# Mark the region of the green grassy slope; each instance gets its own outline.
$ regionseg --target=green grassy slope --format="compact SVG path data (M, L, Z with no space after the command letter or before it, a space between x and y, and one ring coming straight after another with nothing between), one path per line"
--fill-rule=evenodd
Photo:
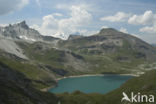
M53 76L52 77L52 73L48 72L44 69L43 68L36 65L27 61L27 60L20 59L17 57L10 54L8 54L4 52L0 51L1 55L0 58L0 62L2 62L10 67L14 70L19 72L25 75L26 77L27 78L31 80L33 84L33 86L37 88L38 89L40 89L51 86L51 85L55 85L56 83ZM5 55L2 55L3 54Z
M37 42L32 44L26 43L18 42L19 46L25 51L26 57L27 55L30 59L30 63L31 62L34 64L39 64L43 67L47 69L53 73L56 77L68 76L71 75L82 74L86 73L89 68L87 69L86 67L88 66L83 57L82 56L69 51L62 50L53 48L51 45L51 44L44 43L42 42Z
M90 74L112 73L130 73L137 74L144 71L146 65L154 63L146 60L145 57L141 56L140 57L138 56L140 53L134 50L129 49L129 45L128 43L123 45L123 47L118 47L116 52L112 53L107 53L106 55L103 51L103 54L92 53L84 52L86 53L80 52L78 51L80 50L72 50L70 51L57 49L53 48L50 44L39 42L38 42L31 44L19 42L17 42L19 45L24 51L27 57L29 57L31 62L32 63L36 65L40 64L43 67L51 71L57 77L67 76L71 75ZM89 40L84 39L84 40L89 41Z
M120 101L122 97L122 92L124 92L129 95L132 92L134 92L136 95L139 91L143 96L143 94L148 95L152 95L156 96L156 85L155 81L156 77L156 70L151 70L153 71L145 72L147 73L139 77L135 78L132 79L128 81L124 84L118 89L116 89L116 90L109 93L105 95L105 98L108 99L109 102L112 103L120 104L121 103ZM110 97L111 99L111 97L115 100L109 100ZM144 104L144 103L140 103L140 104ZM145 103L145 104L149 104L147 103Z
M54 95L51 93L47 93L41 92L33 87L32 81L26 77L21 73L11 68L2 62L0 60L0 104L57 104L58 100L58 98Z

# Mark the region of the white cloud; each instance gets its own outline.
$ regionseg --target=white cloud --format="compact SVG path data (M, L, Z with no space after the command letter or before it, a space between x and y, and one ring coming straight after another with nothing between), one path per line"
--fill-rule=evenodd
M100 20L103 21L116 22L123 22L131 15L123 12L119 12L117 13L113 16L109 16L101 18Z
M138 38L141 38L140 35L136 34L132 34L134 33L130 34Z
M8 26L8 24L0 24L0 27L4 27Z
M136 15L136 14L129 18L128 22L129 24L138 25L145 25L145 27L140 28L139 31L141 32L148 33L153 34L151 33L156 33L156 14L154 14L151 10L147 10L149 11L145 11L143 14L139 15Z
M156 14L154 13L150 10L149 11L145 11L144 13L140 15L136 15L136 14L129 18L128 23L130 24L137 25L141 25L145 26L141 28L138 30L143 33L140 35L134 35L144 40L149 43L155 43L156 35L155 36L156 32ZM147 34L148 32L148 36Z
M28 4L29 0L0 0L0 15L8 14L9 13L13 12L22 8L26 5Z
M107 26L102 26L101 29L108 28L110 27Z
M54 16L58 16L59 17L64 16L60 13L53 13Z
M141 32L152 33L156 33L156 25L152 25L154 26L146 26L140 29L139 31Z
M70 34L77 32L81 32L82 33L83 31L83 34L85 29L81 29L82 26L86 26L89 25L92 20L92 16L86 9L81 6L71 6L70 11L71 11L70 16L69 18L64 18L58 19L57 16L61 16L61 15L57 13L48 15L43 17L43 21L41 26L37 26L35 25L31 27L33 27L41 32L42 34L55 36L56 37L67 38L69 35Z
M121 26L120 31L124 33L128 33L127 29L122 27Z
M58 27L58 20L52 15L46 15L48 16L44 16L43 19L42 27L45 28L50 29L54 29Z
M58 9L69 9L70 7L70 6L63 4L57 4L56 7Z
M73 7L74 5L69 2L69 3L58 4L54 7L57 9L60 9L67 10L67 11L71 9L72 5ZM89 4L84 3L82 4L75 4L76 7L77 6L86 10L87 11L93 11L93 6Z
M156 24L156 14L153 14L151 10L147 11L145 11L144 14L140 15L136 15L136 14L129 18L128 22L129 24L140 25L151 25Z

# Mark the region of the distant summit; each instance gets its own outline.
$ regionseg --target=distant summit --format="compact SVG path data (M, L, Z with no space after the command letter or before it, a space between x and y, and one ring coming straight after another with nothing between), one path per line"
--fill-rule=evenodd
M102 28L100 31L100 33L110 32L115 31L113 32L117 32L117 30L113 28Z
M68 40L70 40L80 38L85 37L79 33L75 33L77 34L71 34L69 35Z
M37 30L30 28L29 27L26 23L26 21L22 21L22 22L15 24L11 25L11 24L8 26L4 27L0 27L0 35L2 35L4 37L12 39L20 39L30 41L52 41L57 39L58 41L58 39L51 36L44 36L40 34Z
M100 34L105 35L110 35L120 33L119 31L113 28L104 28L100 30L99 35L102 35Z

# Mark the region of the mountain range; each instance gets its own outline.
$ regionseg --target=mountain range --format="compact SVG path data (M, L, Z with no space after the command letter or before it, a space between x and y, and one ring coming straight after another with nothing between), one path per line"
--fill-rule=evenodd
M42 90L47 87L56 86L57 84L57 78L74 75L91 74L111 74L109 73L118 74L132 74L139 75L156 68L156 63L155 65L156 57L156 48L138 38L128 34L120 32L112 28L102 29L99 33L89 36L74 35L70 35L67 40L63 40L49 36L45 36L40 34L37 30L31 29L24 20L23 22L11 25L4 27L0 27L0 64L1 74L2 74L0 78L1 82L1 89L6 89L3 93L7 92L6 97L9 99L9 97L17 96L14 100L15 103L10 103L11 101L7 104L15 104L22 102L26 100L25 104L51 104L49 100L47 100L51 95L54 100L54 104L58 102L58 98L52 94L43 94L38 90ZM12 90L8 90L12 85L6 83L11 83L16 87ZM15 99L22 99L20 102L15 102ZM34 95L32 94L39 93L41 96ZM12 92L16 95L10 95ZM1 99L0 102L5 104ZM30 85L30 89L26 87ZM18 90L19 87L22 90ZM43 96L43 99L39 98ZM0 96L4 98L5 96ZM45 99L45 102L42 101Z

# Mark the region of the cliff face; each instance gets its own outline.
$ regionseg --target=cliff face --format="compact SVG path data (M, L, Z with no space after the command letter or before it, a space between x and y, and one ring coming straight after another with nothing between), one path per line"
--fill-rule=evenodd
M11 25L11 23L9 26L3 27L1 32L0 32L2 36L9 38L18 39L23 39L33 41L40 40L41 38L40 33L37 31L29 28L25 22L24 20L23 22Z

